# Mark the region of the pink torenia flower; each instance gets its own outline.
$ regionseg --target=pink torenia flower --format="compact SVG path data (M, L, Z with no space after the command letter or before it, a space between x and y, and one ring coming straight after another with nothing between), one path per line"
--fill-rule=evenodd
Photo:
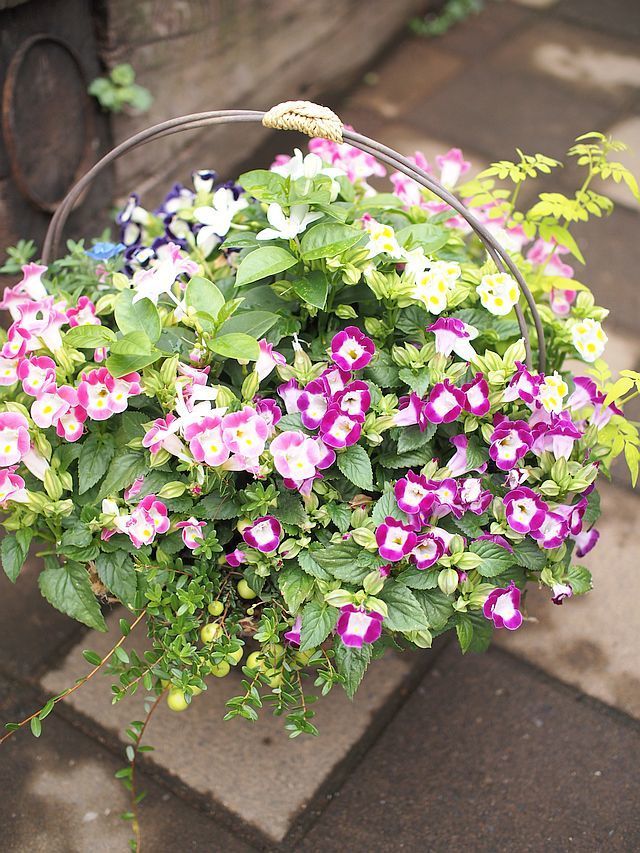
M496 588L489 594L483 606L483 613L486 618L493 621L495 628L506 628L514 631L522 625L523 617L519 609L521 593L512 580L507 588Z
M599 531L594 528L592 528L587 531L583 531L571 537L575 542L576 549L575 551L577 558L582 558L594 548L598 541L600 536Z
M37 397L43 392L47 391L51 386L55 385L56 375L56 364L52 359L46 356L42 356L22 360L19 365L18 370L18 377L22 382L23 391L31 396Z
M273 434L274 428L282 418L282 412L276 401L270 398L255 398L255 410L267 424L270 430L269 435Z
M260 339L259 344L260 353L256 362L255 369L258 375L260 381L268 377L273 370L278 364L282 365L286 363L285 357L280 353L273 350L273 345L269 343L264 339Z
M182 537L184 545L191 550L195 550L202 544L204 537L203 531L206 526L206 522L202 521L198 521L194 516L188 519L177 523L175 526L182 531Z
M101 325L101 321L96 315L96 309L94 303L86 296L80 296L75 307L68 308L66 314L70 327L89 325Z
M446 379L438 383L431 390L428 401L423 410L425 419L431 423L450 423L457 419L465 405L466 399L464 393L452 384L450 380Z
M364 417L370 407L371 401L371 395L367 383L361 380L357 380L350 383L341 391L336 394L334 400L335 404L344 412L353 417Z
M518 369L512 378L508 386L503 395L503 400L509 402L519 398L531 406L537 397L539 387L543 380L543 376L531 374L523 362L516 362Z
M159 249L157 259L153 261L148 269L140 269L133 276L132 283L135 293L132 301L136 302L144 298L149 298L156 306L161 295L165 294L179 306L179 301L171 290L177 278L181 275L186 274L191 276L196 274L198 270L198 264L183 254L180 248L177 244L171 242Z
M227 461L231 452L224 442L221 425L222 419L216 416L204 417L201 421L187 425L184 431L184 437L188 441L191 452L196 461L215 467L221 465Z
M264 419L250 407L244 406L242 410L223 416L221 424L223 440L230 451L251 460L257 460L264 450L269 431L269 427Z
M490 438L490 448L489 453L491 458L501 470L508 470L514 467L520 459L524 457L531 447L533 440L532 432L528 424L522 420L510 421L505 418L496 422L496 427Z
M487 463L485 462L473 468L468 458L468 448L469 440L467 436L462 434L451 437L450 442L457 450L447 464L447 469L452 477L457 477L470 471L476 471L483 474L487 467Z
M131 500L141 492L144 482L144 476L138 476L134 481L131 486L124 491L123 496L125 501L127 502Z
M331 356L335 364L344 371L359 370L367 366L371 361L375 352L374 342L364 334L361 330L354 326L349 326L334 336L331 343Z
M37 301L47 297L47 292L41 278L48 267L33 263L22 266L23 278L12 288L5 288L2 301L0 303L0 309L8 310L15 321L20 317L19 309L22 305L33 300Z
M518 533L524 534L539 530L546 518L548 511L548 506L533 490L527 487L522 486L508 492L503 501L506 511L506 520L510 527Z
M425 200L423 194L423 188L415 180L400 172L395 172L390 175L390 180L394 188L394 192L401 200L406 207L417 206L425 207ZM427 160L422 152L416 151L413 157L407 158L424 171L430 173L431 169Z
M0 354L7 359L12 359L21 358L25 353L32 336L29 331L14 323L12 324L7 333L7 340L3 345Z
M317 429L320 425L326 413L329 403L326 394L325 386L321 379L316 379L307 384L297 399L297 404L303 425L308 429Z
M526 259L536 266L544 266L544 275L567 278L572 278L574 274L573 268L562 261L561 256L567 254L570 250L564 246L557 244L554 240L550 241L545 241L539 238L533 244L526 254Z
M441 170L440 182L447 188L450 189L456 185L460 177L466 173L471 167L471 162L464 160L462 152L459 148L452 148L443 155L436 156L436 162Z
M142 440L143 447L148 448L153 456L163 449L172 454L178 456L184 452L184 446L175 431L178 425L176 416L170 412L165 419L159 418L154 421L152 426L145 434Z
M351 381L352 377L350 372L336 367L329 367L323 371L319 378L323 383L326 390L326 394L330 397L334 397L344 390Z
M21 461L30 449L30 440L27 420L22 414L11 412L0 412L0 467L7 467L15 465Z
M151 544L155 540L156 530L153 518L148 511L140 507L136 507L124 524L124 530L136 548Z
M464 511L459 504L459 487L456 478L446 478L442 480L431 480L427 481L427 488L434 499L434 505L432 509L433 514L438 518L443 517L452 511L456 517L461 517Z
M421 422L424 404L423 400L413 391L411 394L400 398L398 412L393 418L395 426L408 426L417 424Z
M409 470L406 477L398 480L395 485L394 492L397 504L400 509L405 512L412 515L421 512L429 512L435 501L435 496L428 488L428 481L423 475L419 475Z
M336 627L336 631L345 645L353 647L361 648L364 643L374 643L381 635L383 619L382 615L374 611L368 611L363 607L357 607L351 603L341 608Z
M283 477L299 481L313 478L322 455L322 451L317 441L296 430L283 432L273 439L269 448L274 460L274 465L279 474Z
M380 556L391 562L397 562L410 553L417 543L416 533L408 526L388 515L383 523L378 527L375 534Z
M461 389L465 396L465 400L464 409L477 417L482 417L488 413L491 407L489 396L489 389L488 384L482 373L477 373L471 382L463 384Z
M534 440L531 447L532 452L539 456L546 451L551 451L555 457L569 459L576 441L582 437L582 433L572 421L569 412L563 412L558 415L551 415L551 424L539 423L534 426L533 432Z
M0 506L4 507L8 501L23 502L26 498L25 482L23 478L15 473L12 468L6 468L0 471Z
M552 602L557 605L561 605L565 599L572 597L573 591L571 584L555 583L552 588Z
M289 414L297 413L299 411L298 406L298 402L299 398L302 393L302 389L294 378L293 378L282 384L277 387L277 393L284 401L286 412Z
M138 504L137 507L142 510L148 513L153 523L156 533L165 533L169 528L170 524L166 505L162 501L158 500L154 494L146 495Z
M87 414L84 408L78 404L77 391L69 386L61 386L58 390L58 395L66 404L65 410L59 412L55 423L57 436L65 438L68 442L73 442L79 439L83 434L84 429L83 425L87 418Z
M15 384L18 380L19 359L17 358L9 359L11 358L0 357L0 386L9 386Z
M417 569L424 570L434 565L443 555L446 549L443 539L432 532L417 536L417 542L410 554L410 559L415 562Z
M549 300L552 311L558 316L565 317L570 314L572 305L575 301L577 296L577 290L567 289L558 289L552 288L549 294Z
M246 558L245 552L238 548L237 547L234 551L226 555L225 559L228 565L235 568L247 561Z
M485 533L477 537L475 541L490 541L500 546L512 554L515 552L513 548L506 538L499 534Z
M531 530L530 534L539 544L543 549L551 549L559 547L565 540L569 534L569 528L567 520L561 515L555 512L547 512L541 526L536 530Z
M362 416L356 417L344 413L337 404L331 404L328 409L320 425L320 432L323 442L331 448L343 448L356 444L361 435L364 418Z
M67 320L66 315L59 310L59 304L56 304L53 296L36 301L24 302L19 309L19 317L15 325L30 335L25 350L30 351L40 348L40 342L54 353L62 347L61 327Z
M259 518L242 531L242 536L245 542L250 546L264 553L270 553L275 551L278 547L280 543L282 535L282 527L279 521L273 516L269 515Z
M382 177L386 175L386 169L371 155L363 152L347 143L338 143L321 138L311 138L308 144L309 151L317 155L326 163L345 173L351 182L373 176L378 176ZM351 129L349 125L344 126Z
M436 352L447 357L454 353L467 362L472 361L476 354L470 342L479 335L477 329L456 318L440 318L426 329L434 333L436 341Z
M297 616L292 626L284 635L285 639L291 644L300 645L301 640L302 616Z

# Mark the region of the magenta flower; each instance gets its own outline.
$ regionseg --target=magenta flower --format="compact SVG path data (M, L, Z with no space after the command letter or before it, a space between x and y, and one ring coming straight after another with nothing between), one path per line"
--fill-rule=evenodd
M507 588L495 588L488 596L483 606L483 613L486 618L493 621L495 628L506 628L510 630L516 630L522 624L523 618L519 609L521 593L512 580Z
M420 423L422 417L424 402L414 391L409 396L404 396L399 399L398 411L394 418L394 422L395 426L408 426Z
M460 434L450 438L450 442L457 450L447 464L447 468L449 472L453 477L457 477L470 471L476 471L483 474L487 467L487 462L482 463L476 468L471 467L468 458L468 438L465 434Z
M156 534L156 529L154 521L149 512L138 506L126 520L124 532L126 532L134 546L140 548L153 542Z
M437 321L426 329L435 333L436 352L447 357L454 353L467 362L472 361L476 354L470 343L478 334L477 329L456 318L444 318L440 317Z
M221 423L222 435L225 444L231 451L251 460L257 459L264 450L269 431L266 421L250 407L246 406L241 410L224 416Z
M26 351L40 349L40 341L54 353L62 347L61 327L67 320L66 316L59 310L59 306L65 303L56 303L54 297L52 296L35 301L24 302L19 308L19 316L15 325L30 335L26 347Z
M513 554L514 550L513 548L506 538L498 534L485 533L477 537L476 541L490 541L502 547L506 550Z
M417 543L416 533L409 527L388 515L376 531L376 540L380 556L391 562L397 562L410 553Z
M506 518L509 525L516 532L524 534L539 530L545 520L548 510L547 504L530 488L522 486L508 492L503 500L506 511Z
M535 530L531 530L530 535L539 542L540 547L547 549L552 549L558 547L562 544L569 534L569 528L567 520L561 515L555 512L547 512L546 516L539 528Z
M14 473L14 469L6 468L0 471L0 506L4 508L8 501L23 502L27 497L25 489L25 482L22 477Z
M453 478L446 478L442 480L431 480L427 481L427 489L434 498L434 507L430 509L436 517L440 518L451 512L457 517L461 517L465 510L459 504L459 489L458 482Z
M533 437L529 425L523 421L510 421L505 418L498 421L495 429L490 438L490 456L501 470L508 470L514 467L520 459L524 457L533 443Z
M327 445L334 448L343 448L355 444L361 436L363 418L348 415L341 411L338 405L331 404L320 425L320 432L323 442Z
M301 616L297 616L292 627L286 632L284 634L285 639L290 643L299 646L301 641L301 636L302 620Z
M179 522L175 525L177 529L181 529L183 542L188 549L195 550L202 544L204 537L203 529L207 526L205 521L199 521L194 517L190 517L189 519Z
M573 587L569 584L555 583L552 588L552 602L557 605L561 605L565 599L572 597L573 593Z
M575 442L582 438L582 433L572 421L569 413L565 411L557 415L551 415L551 424L546 424L541 422L536 424L533 429L534 440L531 446L532 452L539 456L546 451L552 452L556 458L570 458Z
M353 370L359 370L367 366L371 361L375 352L374 342L364 334L361 330L354 326L350 326L334 335L331 344L331 356L335 364L341 369L346 371Z
M94 420L104 420L109 418L113 412L111 400L111 395L114 385L114 379L106 368L99 368L82 375L82 380L78 387L78 400L85 410L90 418Z
M275 468L282 477L297 481L302 481L314 477L324 452L316 440L296 430L282 432L271 441L269 449L273 457Z
M270 553L275 551L278 547L280 543L282 535L282 527L280 523L274 516L268 515L257 519L254 523L242 531L242 536L245 542L252 547L264 553Z
M247 561L246 560L246 555L241 549L237 548L232 552L227 554L225 558L228 565L235 568Z
M6 467L13 466L20 462L29 451L30 447L30 440L27 420L22 414L10 412L0 412L0 467Z
M21 358L26 353L28 345L32 337L29 331L14 323L12 324L7 333L7 340L2 346L0 353L5 359L12 359Z
M351 380L351 373L336 367L328 367L319 377L325 386L326 394L331 397L335 396L340 392L344 390L347 385Z
M358 418L365 416L371 404L371 395L367 383L359 379L348 384L343 390L338 392L335 396L334 401L340 410L353 417Z
M489 390L487 382L481 373L477 373L472 381L463 385L461 389L465 396L464 409L477 417L482 417L488 413L491 405L489 399Z
M482 488L482 481L478 478L466 478L459 487L459 500L465 510L470 511L475 514L480 515L484 512L493 500L493 496L490 491Z
M43 393L32 403L30 411L31 418L38 427L45 429L57 423L58 419L62 415L68 410L69 406L67 402L59 393L55 385L50 387L50 390Z
M18 320L20 316L20 309L23 304L43 299L48 295L41 278L47 267L33 263L22 266L23 278L12 288L5 288L0 305L0 309L9 311L13 320Z
M144 476L138 476L134 481L131 486L124 491L123 496L124 499L127 503L131 500L141 492L144 482Z
M435 502L435 498L432 492L430 492L427 486L427 479L422 475L415 474L413 471L409 470L406 477L398 480L395 485L394 492L398 506L400 509L409 514L414 514L421 511L428 512Z
M147 512L153 523L156 533L165 533L169 528L170 524L166 505L162 501L158 500L153 493L144 497L138 504L138 508Z
M519 399L530 405L533 403L537 396L539 387L545 377L538 375L533 376L522 362L515 362L519 369L512 378L509 385L503 395L503 400L508 402Z
M465 160L461 150L458 148L452 148L443 155L436 156L436 162L441 170L440 182L447 188L453 188L460 178L471 168L471 163Z
M424 570L434 565L443 555L446 549L444 541L438 536L432 532L418 536L416 544L410 554L410 559L415 562L416 566L419 570Z
M344 644L348 646L361 648L364 643L374 643L381 635L383 619L382 615L374 611L366 611L364 607L357 607L352 604L347 604L341 608L336 627L337 632Z
M424 416L427 422L438 424L452 422L458 418L466 401L464 393L452 384L449 380L445 378L444 382L437 383L431 390L428 401L424 407Z
M299 411L298 406L298 400L302 392L302 390L295 379L293 378L287 382L278 386L277 391L278 395L283 399L286 411L289 414L296 413Z
M76 441L83 435L84 429L83 425L87 418L87 414L84 408L77 404L77 391L69 386L63 386L58 389L58 394L67 404L66 409L58 414L57 421L55 425L57 435L70 442Z
M86 296L80 296L75 307L68 308L66 314L70 327L89 325L101 325L101 321L96 315L96 309L94 303Z
M221 424L221 418L217 416L204 417L200 422L189 424L184 428L184 437L189 443L189 447L194 458L199 462L214 467L222 465L230 457L230 451L223 439Z
M583 531L571 537L575 542L575 553L578 558L582 558L594 548L598 541L600 534L595 528L592 528L587 531Z
M314 430L319 427L327 411L329 403L326 395L325 386L321 379L316 379L306 385L296 401L303 425L308 429Z
M179 455L183 453L184 447L176 432L178 426L176 417L170 412L165 419L159 418L154 421L152 427L147 431L142 440L143 447L148 448L152 455L156 454L162 449L174 455Z
M255 410L267 424L270 430L269 435L273 435L274 428L282 418L282 412L276 401L270 398L265 398L261 399L255 399Z
M581 497L576 504L572 505L560 504L554 508L554 512L564 518L568 524L569 534L576 535L582 531L583 523L583 518L587 508L587 501L585 497Z
M259 341L260 354L256 362L255 369L258 375L260 381L266 378L278 364L282 365L286 363L285 357L281 353L273 351L273 345L263 339Z
M17 374L22 383L23 390L31 396L38 397L42 392L46 391L53 385L55 385L56 375L56 366L54 361L50 358L45 356L22 360L19 364Z

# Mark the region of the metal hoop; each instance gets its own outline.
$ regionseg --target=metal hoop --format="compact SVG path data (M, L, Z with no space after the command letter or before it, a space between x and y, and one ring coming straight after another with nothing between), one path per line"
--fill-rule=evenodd
M92 181L117 158L142 144L179 132L218 124L243 123L262 123L267 126L288 129L292 126L291 116L280 105L267 113L253 110L231 110L211 111L178 117L145 129L121 143L93 166L74 186L59 205L49 225L43 248L43 262L48 264L56 251L67 219L77 200ZM522 275L508 253L490 231L470 212L466 206L435 179L396 151L354 131L342 127L342 137L348 143L403 173L432 192L448 204L464 218L483 243L499 271L508 272L516 279L525 297L537 333L538 367L541 372L545 370L546 352L543 329L534 299ZM335 138L336 130L333 118L325 133L322 123L330 110L303 102L309 121L308 133ZM525 346L527 367L532 368L532 353L528 326L520 306L516 305L515 311ZM307 128L301 123L300 114L301 102L291 102L296 109L295 129L305 132ZM279 123L275 122L273 116L276 109Z

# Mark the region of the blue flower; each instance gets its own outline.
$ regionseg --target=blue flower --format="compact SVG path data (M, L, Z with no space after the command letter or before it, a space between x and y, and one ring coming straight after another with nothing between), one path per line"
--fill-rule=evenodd
M97 261L106 261L116 256L125 250L126 247L122 243L100 242L96 242L91 248L86 250L86 255Z

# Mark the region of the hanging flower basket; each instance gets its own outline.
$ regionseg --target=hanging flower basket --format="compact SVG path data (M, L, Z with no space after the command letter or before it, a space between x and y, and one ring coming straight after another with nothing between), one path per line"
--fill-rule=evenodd
M410 159L349 129L328 109L295 101L268 111L217 111L174 119L140 133L103 158L72 190L52 218L41 264L25 263L21 282L5 290L1 306L12 315L0 364L0 497L4 511L3 567L15 582L32 541L44 557L39 587L50 604L98 631L105 631L105 605L122 602L122 637L106 658L87 653L96 671L109 662L117 701L141 686L180 711L235 665L245 673L240 695L229 697L227 717L256 718L266 696L292 735L315 732L306 692L327 692L337 683L353 696L370 661L391 646L429 648L437 635L454 630L463 652L485 650L495 629L516 630L526 621L526 585L543 585L555 604L591 589L591 577L578 560L597 542L598 478L621 451L637 472L638 435L614 401L632 392L637 377L628 371L611 387L603 354L607 338L600 323L606 316L567 261L584 261L570 230L574 222L611 211L611 201L589 188L592 177L612 177L638 192L633 178L608 156L620 146L595 133L579 140L569 153L585 170L585 182L574 198L545 192L528 211L517 206L520 185L560 165L542 154L496 163L472 180L458 149L438 158L440 182L420 154ZM120 243L68 244L68 255L56 261L67 216L89 183L121 154L170 133L230 122L256 123L308 133L311 153L279 157L271 169L246 172L235 182L218 185L214 172L194 172L192 188L176 185L153 213L133 194L118 217ZM122 651L124 635L146 622L150 645L144 655ZM62 694L29 719L34 733ZM393 192L370 187L390 169Z

